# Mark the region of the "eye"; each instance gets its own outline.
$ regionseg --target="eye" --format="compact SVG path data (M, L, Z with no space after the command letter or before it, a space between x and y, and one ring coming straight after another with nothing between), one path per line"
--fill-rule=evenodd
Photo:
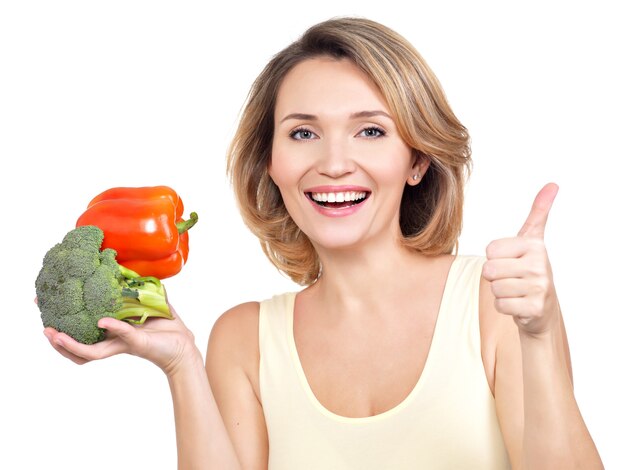
M386 135L386 132L382 129L378 127L374 126L370 126L360 131L358 135L360 135L367 138L373 138L382 137Z
M297 140L310 140L315 138L316 136L311 130L304 128L297 128L290 132L289 135L292 139Z

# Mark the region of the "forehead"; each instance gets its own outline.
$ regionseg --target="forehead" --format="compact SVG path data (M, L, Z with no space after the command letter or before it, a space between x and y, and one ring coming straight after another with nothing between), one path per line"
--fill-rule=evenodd
M352 111L367 109L380 109L388 111L385 101L379 89L363 70L349 59L337 59L329 57L318 57L303 61L292 68L285 76L278 90L276 105L276 115L285 112L313 112L331 109L348 108Z

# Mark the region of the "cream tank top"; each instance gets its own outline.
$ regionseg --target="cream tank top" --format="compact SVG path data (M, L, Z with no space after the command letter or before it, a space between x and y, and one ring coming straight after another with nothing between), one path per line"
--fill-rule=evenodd
M260 357L260 394L269 437L269 470L402 469L476 469L485 470L510 468L496 414L495 403L486 378L482 361L478 313L479 282L484 258L456 256L449 271L429 353L422 373L415 387L403 401L392 409L372 417L352 418L340 416L328 410L317 400L308 383L298 356L293 333L294 293L281 294L261 303L259 323Z

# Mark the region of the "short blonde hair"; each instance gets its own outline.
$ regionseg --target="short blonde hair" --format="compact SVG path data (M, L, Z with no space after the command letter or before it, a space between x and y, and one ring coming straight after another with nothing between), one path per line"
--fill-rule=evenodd
M370 20L359 18L336 18L318 24L307 30L302 37L273 57L252 85L235 135L228 153L228 171L244 222L259 239L265 254L275 266L301 285L312 284L320 274L320 263L311 241L300 230L287 212L278 189L268 174L274 129L274 111L279 88L285 75L301 61L321 56L351 60L366 73L379 88L389 107L401 136L419 158L427 158L431 164L419 185L405 187L400 208L400 222L403 244L426 255L450 254L458 243L462 225L464 184L471 168L471 154L468 132L453 113L437 79L420 55L406 39L387 27Z

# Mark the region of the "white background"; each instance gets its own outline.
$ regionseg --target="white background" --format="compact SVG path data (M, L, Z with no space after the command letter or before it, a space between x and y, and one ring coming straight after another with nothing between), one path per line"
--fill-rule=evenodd
M172 409L166 379L154 365L128 355L79 367L56 354L45 340L34 299L34 282L44 253L69 230L92 196L112 186L170 185L180 193L188 210L198 211L201 220L191 233L191 257L181 275L167 281L169 296L204 350L211 326L219 314L235 304L296 288L265 260L257 243L241 223L225 175L224 155L250 84L270 57L316 22L338 15L363 15L394 28L414 44L437 74L455 111L472 135L475 168L467 192L466 215L460 253L481 255L490 240L517 233L536 193L545 182L554 181L562 187L549 220L547 240L570 340L579 405L608 469L625 468L624 446L625 279L624 230L624 113L626 109L623 18L614 2L464 2L428 1L258 2L251 6L235 0L212 8L208 2L118 1L4 1L0 7L0 198L5 209L1 219L3 321L0 336L1 385L0 396L1 468L175 469L176 451Z

